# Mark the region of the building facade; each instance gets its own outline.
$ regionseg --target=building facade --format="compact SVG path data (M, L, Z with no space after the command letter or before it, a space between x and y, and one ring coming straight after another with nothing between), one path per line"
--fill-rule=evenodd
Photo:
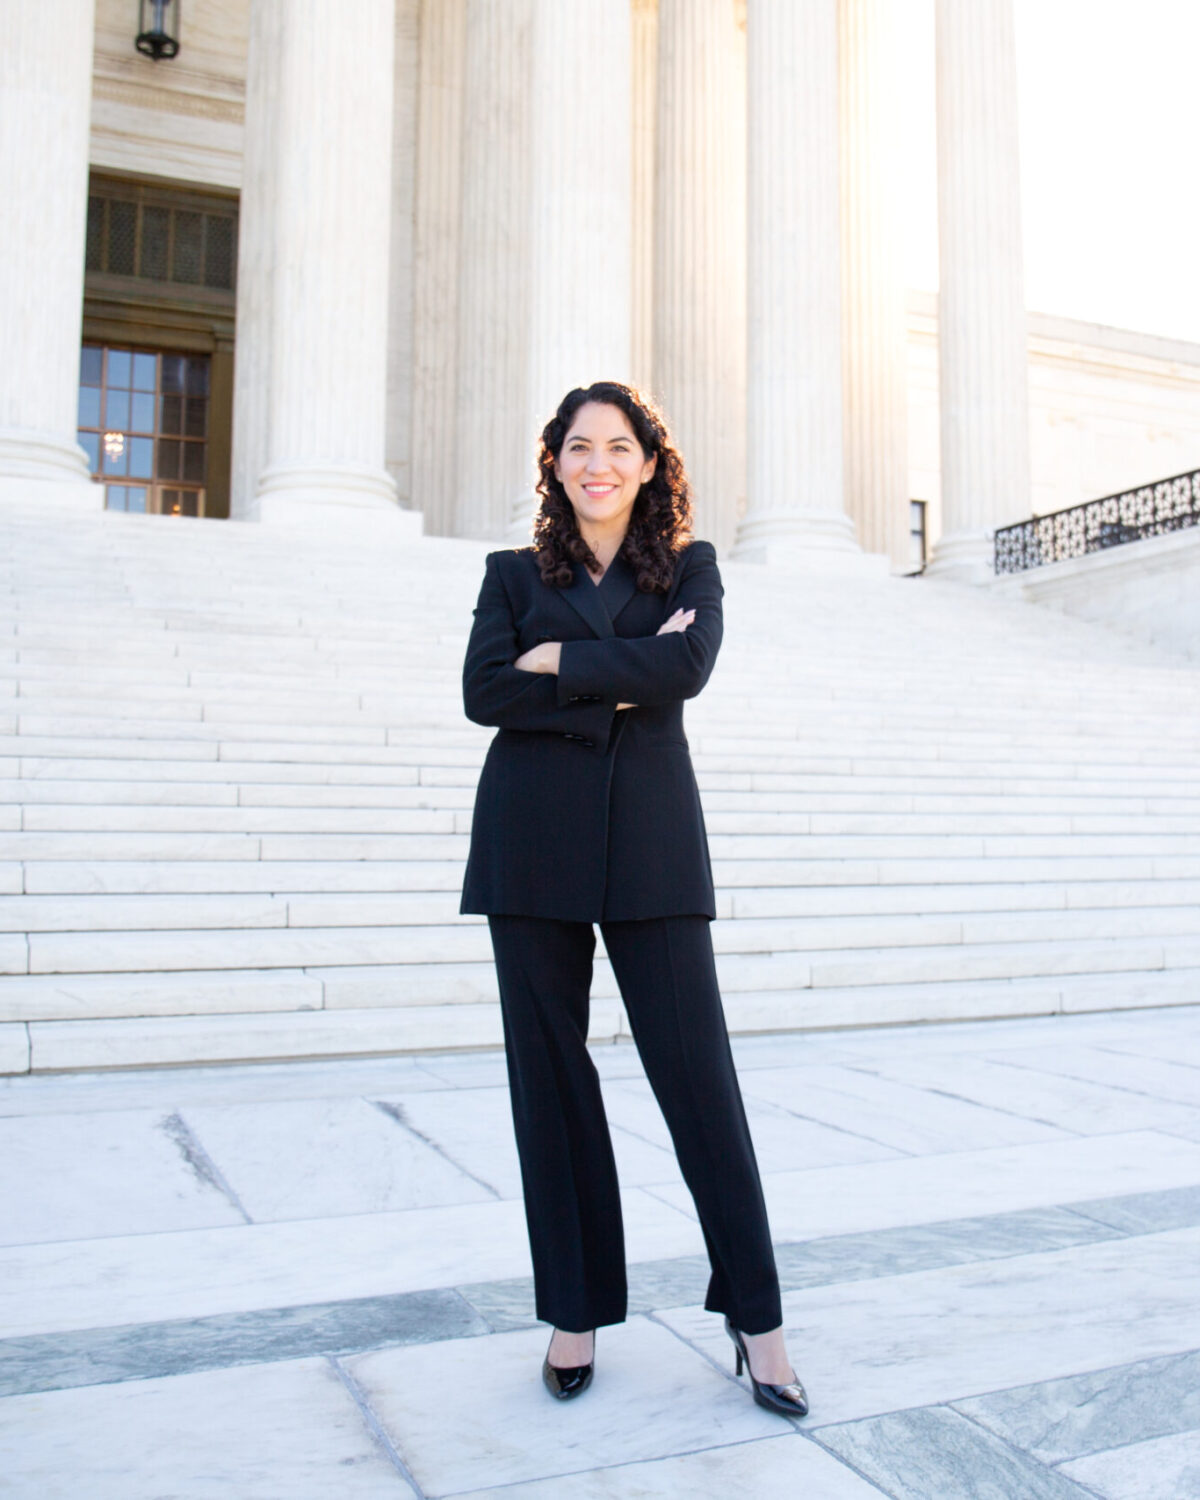
M892 0L368 0L173 0L179 55L158 62L136 51L137 0L12 0L3 17L0 164L7 221L0 300L14 355L0 371L0 493L270 523L294 517L420 521L428 533L518 540L529 527L535 435L567 388L599 378L629 379L660 399L693 474L699 529L726 555L820 566L981 575L993 527L1200 464L1200 348L1025 314L1023 289L1011 0L937 0L940 301L906 295L901 268L900 111Z

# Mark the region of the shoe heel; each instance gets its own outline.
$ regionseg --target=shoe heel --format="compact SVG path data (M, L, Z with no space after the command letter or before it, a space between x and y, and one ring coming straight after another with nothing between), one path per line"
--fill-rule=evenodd
M740 1349L735 1351L736 1367L736 1376L741 1377L743 1370L743 1358Z

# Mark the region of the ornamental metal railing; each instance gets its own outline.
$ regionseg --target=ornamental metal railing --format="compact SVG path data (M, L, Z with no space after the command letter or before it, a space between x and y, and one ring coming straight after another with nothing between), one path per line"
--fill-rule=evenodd
M994 538L994 566L996 574L1010 574L1066 559L1084 556L1140 539L1200 525L1200 470L1196 470L996 530Z

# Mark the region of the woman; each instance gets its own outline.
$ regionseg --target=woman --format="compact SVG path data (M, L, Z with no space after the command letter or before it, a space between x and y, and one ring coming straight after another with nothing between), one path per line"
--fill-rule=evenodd
M618 1183L597 1074L586 1047L595 922L599 923L648 1079L662 1108L700 1220L712 1268L705 1307L722 1313L760 1404L792 1416L804 1416L808 1402L785 1353L778 1283L757 1167L725 1028L708 929L716 910L704 822L682 723L682 703L705 686L721 643L721 585L712 544L690 540L691 503L684 467L656 410L629 386L606 382L569 392L543 433L533 546L489 554L464 665L464 703L470 720L498 728L480 774L461 912L487 914L495 958L539 1318L554 1325L542 1378L560 1400L579 1395L592 1379L595 1329L626 1317L626 1278Z

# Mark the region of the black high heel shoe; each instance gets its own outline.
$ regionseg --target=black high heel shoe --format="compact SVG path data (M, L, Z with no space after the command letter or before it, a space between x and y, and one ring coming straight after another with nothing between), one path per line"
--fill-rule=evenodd
M736 1349L736 1376L741 1376L744 1364L751 1383L755 1402L766 1409L786 1416L804 1417L809 1411L808 1399L803 1387L797 1379L793 1383L780 1385L758 1381L753 1374L747 1350L741 1332L732 1325L730 1319L725 1317L725 1328Z
M555 1367L549 1363L549 1349L547 1351L542 1370L543 1381L552 1396L559 1400L568 1400L580 1395L591 1383L594 1371L594 1353L592 1363L578 1367ZM593 1330L593 1352L595 1334Z

